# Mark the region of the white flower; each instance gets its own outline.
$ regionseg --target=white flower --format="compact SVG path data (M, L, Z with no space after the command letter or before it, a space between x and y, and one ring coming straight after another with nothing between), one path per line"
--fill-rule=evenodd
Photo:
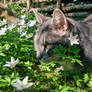
M16 79L16 84L11 83L12 86L16 88L16 90L21 90L26 89L32 86L34 84L32 83L28 83L28 76L27 76L22 80L24 81L22 81L18 79Z
M33 34L31 34L29 35L24 36L28 39L33 37Z
M64 67L63 66L59 66L61 67L55 69L55 72L58 72L62 70L63 71L64 71Z
M5 35L6 33L5 32L7 31L7 27L6 26L2 28L1 27L0 34L1 35Z
M9 25L7 29L12 30L15 26L15 24L10 24L12 25Z
M6 51L7 50L11 47L7 44L5 46Z
M9 62L5 62L7 63L3 66L11 67L9 68L14 68L15 66L19 61L17 58L15 61L14 57L11 57L11 61Z
M21 13L24 13L25 12L25 8L24 7L21 11Z
M70 33L70 37L68 38L70 41L71 45L75 44L79 44L79 39L77 39L78 35L73 36L73 35L74 34Z
M4 49L8 50L10 48L8 46Z
M19 26L18 29L18 30L20 34L23 30L24 29L26 28L26 25L21 25L23 26Z
M26 24L28 25L26 26L31 27L35 25L36 24L36 20L31 21L33 20L30 21Z
M21 32L20 35L20 37L22 37L26 36L26 33L28 32Z
M0 21L0 26L7 24L7 23L6 19L2 19L4 20Z
M26 24L25 24L21 26L20 25L20 29L22 29L26 28Z
M22 15L21 18L24 19L26 18L26 15Z
M2 24L7 24L7 23L6 19L3 19Z
M19 25L22 25L22 27L25 23L25 21L26 20L22 19L18 21Z
M17 28L19 33L23 32L22 31L22 28L21 30L19 27Z

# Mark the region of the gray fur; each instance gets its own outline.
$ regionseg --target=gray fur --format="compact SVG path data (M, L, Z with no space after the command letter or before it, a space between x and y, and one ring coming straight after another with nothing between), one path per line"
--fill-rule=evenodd
M85 54L85 57L89 60L91 61L92 59L92 14L82 21L76 21L72 19L68 18L65 18L64 14L58 9L55 9L53 15L53 17L51 18L49 18L39 25L39 26L35 35L34 40L34 46L37 53L37 57L40 58L40 59L48 56L47 51L48 53L48 48L46 46L49 44L53 45L54 44L60 43L65 44L68 42L68 37L69 37L71 32L72 32L74 36L75 35L77 34L78 36L80 45L83 50L83 54ZM58 22L58 18L60 18L59 20ZM67 20L67 25L66 23ZM68 28L67 26L68 23Z

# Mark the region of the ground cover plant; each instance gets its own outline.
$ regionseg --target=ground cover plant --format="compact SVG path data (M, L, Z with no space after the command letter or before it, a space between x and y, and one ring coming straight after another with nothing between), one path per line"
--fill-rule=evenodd
M33 38L38 25L38 24L34 15L32 12L29 12L27 16L26 13L26 8L20 5L21 6L14 4L16 3L9 3L9 7L13 8L13 10L17 12L17 15L19 19L19 21L9 24L6 23L8 22L4 19L2 20L1 18L0 23L0 92L45 92L91 92L92 90L92 74L91 72L79 71L78 70L79 67L83 67L83 66L80 55L80 50L78 46L79 45L74 44L73 43L71 47L70 41L68 47L64 47L61 45L59 45L57 49L56 47L53 51L54 55L45 61L40 61L36 59L36 56L33 43L34 43ZM74 68L76 67L76 62L79 66L78 68Z

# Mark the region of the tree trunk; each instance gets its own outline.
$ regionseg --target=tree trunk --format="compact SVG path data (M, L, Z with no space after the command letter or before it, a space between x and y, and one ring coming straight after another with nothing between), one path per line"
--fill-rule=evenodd
M4 5L8 4L7 3L7 0L4 0Z
M65 16L72 17L76 17L76 18L80 17L84 18L89 15L89 12L75 12L71 13L65 13Z
M60 8L61 0L57 0L57 8Z
M10 2L13 2L13 0L10 0Z
M7 4L0 3L0 7L4 8L8 8Z
M4 0L4 7L7 8L8 7L7 2L7 0Z
M30 9L30 4L31 4L30 0L27 0L27 8Z
M36 8L40 7L39 6L39 0L37 0L36 4Z
M62 8L63 11L67 12L80 11L88 10L92 9L92 4L86 4L80 5L82 4L78 5L68 6Z

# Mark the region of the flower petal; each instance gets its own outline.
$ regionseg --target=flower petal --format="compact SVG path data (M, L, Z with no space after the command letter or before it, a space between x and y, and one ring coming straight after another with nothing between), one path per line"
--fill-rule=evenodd
M71 42L71 45L73 45L73 42Z
M9 67L11 66L8 64L3 65Z
M18 86L22 85L22 83L19 79L16 79L17 85L20 85Z
M11 83L12 86L16 88L19 87L15 84Z
M13 63L15 61L13 56L12 58L11 56L11 63Z
M19 61L19 59L16 59L15 63L16 61L16 65Z
M23 80L23 84L26 85L28 80L28 76L26 76Z
M15 84L11 83L12 86L16 88L16 90L23 90L23 87L20 85Z
M75 42L75 44L79 44L79 42Z
M33 84L34 83L32 83L28 84L28 85L23 88L25 89L31 87Z
M6 64L10 64L11 63L7 61Z

